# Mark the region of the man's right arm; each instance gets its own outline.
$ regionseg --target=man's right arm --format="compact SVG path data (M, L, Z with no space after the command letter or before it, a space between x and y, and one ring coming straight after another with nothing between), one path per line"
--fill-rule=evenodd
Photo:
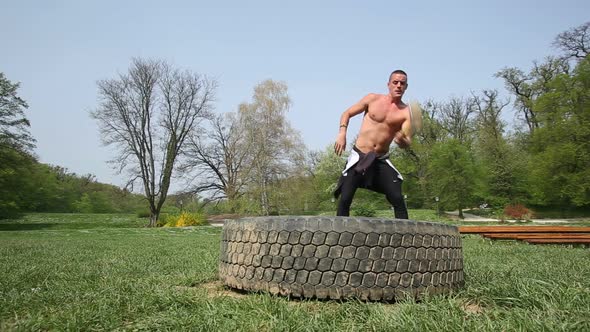
M363 112L368 110L369 104L377 98L377 94L369 94L364 97L358 102L347 109L342 115L340 119L339 128L339 132L335 144L334 149L336 153L339 157L346 148L346 135L349 119Z

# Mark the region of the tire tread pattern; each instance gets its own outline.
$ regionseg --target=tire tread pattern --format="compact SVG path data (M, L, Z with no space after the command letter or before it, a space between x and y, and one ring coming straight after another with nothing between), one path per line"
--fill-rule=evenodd
M308 217L282 216L244 218L225 222L222 234L219 276L224 284L233 288L251 291L263 291L286 296L326 299L339 299L356 298L375 301L392 301L409 296L418 298L426 294L430 295L447 293L464 285L462 242L457 226L408 220L348 217Z

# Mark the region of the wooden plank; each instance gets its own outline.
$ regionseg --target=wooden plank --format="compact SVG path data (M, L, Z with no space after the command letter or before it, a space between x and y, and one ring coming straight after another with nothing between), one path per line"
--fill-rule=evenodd
M589 244L590 246L590 239L529 239L524 241L533 244Z
M511 239L534 238L590 238L590 233L483 233L482 235L485 237L495 239Z
M459 226L459 232L463 234L471 234L494 233L590 233L590 227L562 226Z
M590 234L584 233L540 233L542 234L536 233L522 233L516 238L557 238L561 238L582 239L586 238L590 239Z
M522 233L483 233L481 235L487 238L494 239L517 239L518 236L524 234Z
M546 233L550 232L565 233L575 232L582 233L590 233L590 227L559 226L459 226L459 231L462 233L521 233Z

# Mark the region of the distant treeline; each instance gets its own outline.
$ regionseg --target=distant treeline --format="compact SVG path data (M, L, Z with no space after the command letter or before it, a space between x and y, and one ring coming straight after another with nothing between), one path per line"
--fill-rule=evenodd
M30 156L5 149L1 149L3 162L10 157L12 165L18 167L2 167L0 173L0 216L10 217L22 211L31 212L68 212L91 213L114 213L118 212L135 213L145 210L145 199L140 195L123 190L116 186L97 182L94 176L90 175L81 176L70 172L65 168L40 163Z

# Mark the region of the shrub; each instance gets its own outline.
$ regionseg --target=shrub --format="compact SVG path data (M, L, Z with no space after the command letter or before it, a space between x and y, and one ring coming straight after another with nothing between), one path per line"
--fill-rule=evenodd
M533 216L533 215L532 211L521 204L510 204L512 205L507 205L504 209L504 215L508 217L508 218L515 219L519 221L524 220L531 220Z
M84 193L80 199L72 203L72 205L74 212L81 213L90 213L94 212L93 210L93 206L92 202L88 193Z
M178 215L169 215L162 219L164 227L177 227L196 226L207 225L206 214L198 212L195 213L183 212Z
M137 217L140 218L150 218L151 214L152 213L148 210L141 210L137 212Z
M167 217L163 218L165 217L161 217L157 220L156 225L156 227L169 227L167 226L166 226L168 219L167 221Z
M355 216L374 217L375 217L376 213L376 209L371 205L367 204L359 204L353 209L353 213Z

